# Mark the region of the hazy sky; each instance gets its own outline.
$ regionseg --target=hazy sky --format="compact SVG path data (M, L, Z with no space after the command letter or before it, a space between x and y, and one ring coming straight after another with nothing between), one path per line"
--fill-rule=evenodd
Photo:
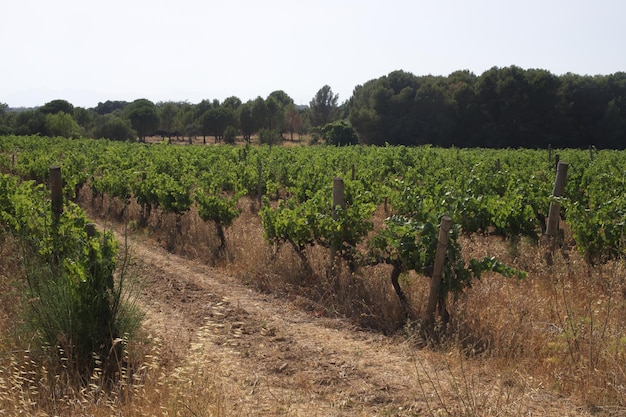
M114 0L102 1L72 0L3 0L0 9L0 101L12 107L41 105L53 99L65 99L77 106L94 107L99 101L147 98L153 101L188 101L195 104L203 99L222 99L234 95L245 101L260 96L264 98L274 90L284 90L298 104L307 104L321 87L328 84L342 102L350 97L355 86L400 69L419 75L447 75L455 70L467 69L479 75L490 67L515 65L525 68L542 68L558 75L568 72L594 75L626 71L626 0L385 0L263 0Z

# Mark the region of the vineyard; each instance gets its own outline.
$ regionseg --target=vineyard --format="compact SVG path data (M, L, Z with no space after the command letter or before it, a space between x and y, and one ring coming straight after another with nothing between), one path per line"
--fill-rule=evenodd
M427 147L412 148L402 147L195 147L133 144L102 141L31 137L3 137L0 141L0 169L24 179L46 184L51 166L61 166L66 197L75 200L84 185L88 185L93 197L109 203L114 199L122 203L122 212L133 198L141 208L139 221L145 225L150 218L172 214L180 218L194 206L203 220L215 224L223 250L225 230L238 215L237 202L242 197L264 198L259 210L268 242L289 243L300 252L308 245L329 245L334 238L343 240L344 252L354 250L372 230L371 214L383 204L387 212L420 224L438 224L442 215L450 216L457 231L466 235L489 233L513 240L525 237L537 241L545 230L555 175L555 157L571 165L564 194L558 201L563 206L562 217L571 229L575 246L592 264L624 255L622 240L625 219L626 159L624 152L563 150L551 152L539 150L442 149ZM334 177L341 177L345 184L345 206L336 219L330 217ZM339 229L342 236L332 235Z
M591 270L622 261L626 253L626 152L604 150L444 149L431 147L223 146L195 146L125 143L100 140L5 136L0 138L0 220L6 229L21 233L28 232L29 240L41 242L32 250L66 269L76 282L91 282L87 277L96 257L109 287L84 289L74 282L76 297L89 297L89 291L102 291L118 298L111 273L116 251L107 233L88 238L86 228L87 220L78 203L102 217L125 223L135 229L163 235L162 246L171 251L184 244L207 247L207 263L227 263L232 246L229 230L242 215L254 216L261 225L269 263L284 253L292 254L304 280L326 282L339 274L363 280L372 269L383 265L404 318L394 329L370 323L371 327L393 332L411 323L422 323L423 329L437 329L428 317L431 307L417 306L409 294L408 274L441 278L436 293L438 320L445 325L461 319L449 303L458 299L489 271L522 282L531 277L519 264L509 265L490 254L468 255L463 245L480 236L504 241L512 254L533 247L550 261L558 248L565 257L572 248ZM61 167L65 212L60 221L44 207L52 167ZM191 215L196 216L211 235L185 243L191 237L183 225ZM567 179L561 196L553 196L558 161L568 163ZM621 367L624 353L623 335L613 333L609 348ZM558 208L559 230L554 237L545 237L551 203ZM448 217L451 221L450 230L443 233L447 249L437 273L437 250L441 244L440 227ZM567 322L561 327L576 340L584 325ZM61 248L48 233L61 227L63 234ZM78 242L91 242L76 255L71 246ZM613 312L614 301L602 299L597 302ZM621 391L613 402L626 406ZM570 338L562 349L571 353ZM343 193L337 201L337 183Z
M212 253L218 258L227 247L225 231L239 215L238 201L243 197L259 199L258 214L262 221L265 239L278 250L285 243L296 252L305 271L314 272L307 256L307 247L322 247L329 250L332 257L329 270L335 268L335 254L354 273L359 266L369 266L381 263L393 265L391 280L402 303L404 296L397 277L403 272L432 273L437 245L437 227L443 215L451 218L453 226L448 236L450 242L439 300L443 304L449 292L459 293L484 271L495 270L505 275L523 277L524 273L504 265L495 259L472 260L466 266L457 243L458 235L493 234L515 243L525 237L537 243L545 231L550 203L562 206L560 215L571 229L572 243L591 265L622 257L624 253L624 226L626 222L626 174L623 153L607 151L553 151L521 150L453 149L390 147L217 147L172 146L165 143L153 145L32 137L3 137L1 145L0 169L24 179L46 184L51 166L61 166L66 198L75 201L86 184L93 198L110 207L115 200L120 220L133 200L140 208L137 223L143 227L151 221L159 228L165 216L175 216L174 239L181 238L180 218L194 208L202 220L213 225L219 242ZM553 196L556 162L560 159L572 165L565 189L558 197ZM372 213L381 205L389 215L384 226L373 233ZM341 208L333 200L333 180L341 178Z

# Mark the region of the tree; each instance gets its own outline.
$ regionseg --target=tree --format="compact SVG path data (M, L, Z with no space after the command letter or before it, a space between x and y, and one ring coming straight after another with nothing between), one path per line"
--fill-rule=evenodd
M146 99L138 99L127 106L127 112L132 128L136 131L140 141L145 142L146 136L155 132L159 128L160 120L158 110L154 103Z
M235 113L231 108L223 106L214 107L208 110L203 114L202 119L203 132L213 135L215 139L215 143L219 142L222 140L224 133L227 127L235 123Z
M94 110L99 115L103 115L119 111L125 108L129 103L125 101L114 101L108 100L104 103L100 102L98 104Z
M7 116L6 110L8 109L8 104L0 102L0 135L7 135L12 133L12 128L10 125L10 120Z
M197 135L201 134L202 130L201 126L197 123L193 122L186 125L184 131L189 140L189 144L193 144L193 138L194 140Z
M251 113L253 121L254 127L254 131L257 132L262 128L267 126L268 113L268 109L265 100L259 96L252 102L252 106Z
M279 119L281 115L282 109L280 103L273 97L269 96L265 101L266 109L266 119L267 121L266 128L270 130L280 130L275 128L281 123Z
M237 131L235 127L231 125L230 125L225 129L224 134L224 142L228 144L233 144L237 141L236 140Z
M293 99L281 90L276 90L269 95L265 101L267 112L266 114L267 118L267 123L266 127L271 130L276 130L282 136L288 130L287 123L287 118L286 111L290 106L294 105Z
M18 113L16 118L14 132L17 135L32 135L39 134L44 136L47 135L46 122L46 115L38 111L29 110Z
M200 133L203 137L203 144L206 144L206 136L211 135L213 131L214 120L214 115L209 115L208 112L213 109L219 107L219 100L212 100L204 99L199 103L195 106L194 113L195 113L194 122L200 129Z
M415 103L412 107L412 113L415 117L406 117L405 120L415 119L417 123L411 123L410 126L414 131L414 144L418 145L427 144L433 144L437 146L451 146L455 129L455 108L454 103L447 93L444 87L444 80L439 77L425 77L422 84L416 92L414 97Z
M246 142L250 142L252 134L255 133L257 126L254 119L253 114L253 101L247 101L238 108L237 113L239 121L239 125L244 139Z
M293 141L294 139L293 137L294 133L302 134L301 133L303 130L303 124L302 117L300 112L296 106L292 104L287 108L286 113L288 128L290 135L290 140Z
M331 87L325 84L317 93L313 99L309 102L310 110L310 118L311 126L315 127L319 126L323 126L339 118L339 113L338 102L339 96L333 93Z
M281 108L284 108L291 104L295 104L292 98L282 90L278 90L271 92L268 97L268 99L271 98L275 99L278 104Z
M451 139L451 144L455 146L464 147L478 146L477 136L483 124L483 117L475 90L475 86L477 78L475 74L466 70L454 72L448 76L447 85L448 94L452 102L453 110L455 113L455 129Z
M96 115L94 111L88 110L82 107L75 107L73 115L74 119L83 130L83 134L87 134L91 132L94 126L95 118Z
M66 100L57 99L49 102L44 105L38 109L41 113L46 114L56 114L62 112L71 115L73 114L74 106Z
M259 132L259 143L264 144L271 145L269 146L280 144L282 138L279 132L275 130L262 128Z
M68 138L74 138L80 136L80 128L79 126L71 115L62 111L58 113L50 114L46 114L46 126L47 134L51 136L58 136Z
M349 120L359 137L360 142L365 144L382 145L386 143L396 145L414 145L419 121L415 112L415 95L420 86L420 79L412 74L404 71L394 71L388 75L356 87L349 105Z
M174 133L178 140L180 135L184 136L187 135L187 131L186 127L194 123L195 106L187 102L178 103L179 110L174 117L173 126Z
M201 118L204 113L213 107L213 101L207 100L209 99L204 99L194 106L194 117L197 121Z
M581 147L585 148L591 145L597 146L603 142L602 131L601 124L605 117L606 110L611 98L605 91L607 77L597 76L583 76L569 73L561 76L560 105L564 121L564 130L559 135L563 141L559 146Z
M339 121L331 122L321 128L321 134L328 145L344 146L349 145L354 145L358 143L358 138L353 128L344 119Z
M115 141L132 141L137 137L137 133L132 128L128 119L124 119L114 114L110 113L100 117L96 120L96 127L93 135L97 138L104 138Z
M558 132L558 128L561 123L562 119L558 111L558 93L560 86L560 78L545 70L532 69L525 72L525 76L528 90L525 95L525 116L523 120L528 135L524 138L525 146L529 147L544 148L549 144L558 143L555 139Z
M611 148L626 149L626 72L617 72L607 77L606 84L606 88L610 95L602 123L603 135L606 141L605 146Z
M160 120L160 132L162 136L166 136L171 139L171 136L177 133L176 131L175 122L177 115L180 110L179 106L173 102L161 102L156 104L159 110Z
M234 111L236 111L242 104L241 100L238 97L234 96L229 96L231 97L226 98L222 104L223 107L229 108Z

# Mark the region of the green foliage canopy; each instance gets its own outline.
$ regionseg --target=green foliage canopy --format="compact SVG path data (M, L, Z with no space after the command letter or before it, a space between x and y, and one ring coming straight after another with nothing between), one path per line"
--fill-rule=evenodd
M339 97L337 94L334 94L330 86L324 85L316 94L309 104L310 108L310 118L311 126L315 127L318 126L323 126L338 119L339 115L338 101Z
M134 130L136 131L139 138L142 142L145 141L146 136L158 130L160 119L157 107L150 101L146 99L137 99L126 107L128 117Z

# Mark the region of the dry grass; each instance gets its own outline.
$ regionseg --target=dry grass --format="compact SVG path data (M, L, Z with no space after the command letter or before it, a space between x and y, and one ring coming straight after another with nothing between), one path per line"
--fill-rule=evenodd
M548 244L522 241L516 244L489 236L475 236L462 242L468 257L495 256L528 272L528 278L520 282L489 273L452 304L453 323L437 346L445 352L461 351L467 360L473 363L488 363L490 376L499 381L482 392L475 381L462 379L465 374L460 370L461 381L445 384L457 391L457 402L467 409L461 413L460 409L444 410L449 415L486 415L477 411L480 401L486 401L493 396L500 400L517 402L506 380L500 382L502 374L521 373L541 382L548 391L578 399L592 410L609 414L626 413L626 268L623 260L590 267L576 251L564 249L553 254L551 263L547 262ZM245 239L235 245L248 256L243 276L263 289L272 292L284 291L288 288L306 296L323 314L338 314L348 317L364 326L388 333L396 332L404 319L397 298L390 285L389 270L382 266L362 269L357 276L351 276L345 271L329 279L324 273L314 277L303 276L296 258L285 246L274 259L266 256L259 262L258 240L248 247ZM404 277L403 285L419 318L426 303L428 279L413 275ZM325 271L328 260L326 254L320 251L310 251L308 255L317 271ZM426 342L411 327L408 331L421 347ZM500 404L490 404L495 416ZM440 380L441 375L434 375L431 382ZM449 370L448 375L460 375ZM247 227L254 221L248 218Z
M21 328L20 316L19 288L23 279L18 256L19 250L18 243L8 235L1 234L0 255L4 261L0 265L0 373L0 415L55 416L87 415L96 417L116 415L133 416L159 415L172 416L223 416L222 390L213 374L207 373L205 363L200 366L198 361L204 359L189 355L190 361L182 361L172 357L172 349L167 347L168 343L144 334L135 341L124 341L123 357L119 362L119 377L112 385L105 382L101 370L96 368L87 385L78 384L63 359L63 353L51 348L32 346L28 332Z
M522 241L515 245L492 236L476 236L462 240L467 257L493 255L528 272L528 279L517 281L489 274L451 304L453 323L429 355L440 365L433 368L418 360L414 373L428 407L421 411L433 415L559 415L558 403L571 400L584 404L588 411L605 415L626 415L626 266L623 260L591 267L574 251L557 251L551 264L546 261L547 245ZM16 336L19 326L10 324L18 315L13 303L4 302L15 295L19 262L10 257L0 268L0 285L10 292L3 291L0 310L0 409L9 414L44 415L215 415L248 415L254 411L236 408L237 389L216 363L204 358L204 343L193 344L185 359L167 357L166 342L153 341L128 347L133 358L133 377L104 393L99 386L97 374L91 386L77 389L64 381L63 369L54 368L29 350L27 340ZM242 214L227 232L227 254L217 260L212 253L218 244L212 225L201 222L193 211L180 218L180 235L170 233L177 220L172 216L152 220L144 233L175 253L223 268L258 290L288 297L315 316L346 316L359 325L388 334L401 333L418 348L428 343L418 331L419 323L406 323L389 279L390 271L383 266L365 268L352 275L345 268L327 275L328 253L315 247L307 253L315 272L306 275L297 257L288 247L272 248L265 243L255 201L241 200ZM426 303L428 279L409 274L401 282L419 318ZM90 208L93 217L115 214L120 207L114 203ZM555 409L529 407L538 397L555 404ZM131 225L136 223L137 207L131 206L126 213ZM3 252L10 251L6 236L1 235ZM244 384L246 390L254 390L254 378Z
M494 277L479 283L466 293L457 306L461 332L475 349L494 359L504 368L514 364L516 368L532 370L532 375L545 381L547 388L566 395L573 395L591 407L600 410L618 410L626 413L626 375L624 371L626 346L624 316L626 309L625 293L626 273L623 261L590 267L576 252L560 252L555 254L552 266L545 262L545 248L526 246L520 250L518 258L512 261L528 266L529 278L521 282L514 282Z
M154 344L151 350L133 363L138 369L129 367L121 369L123 376L111 387L106 387L97 369L87 386L77 386L65 368L39 355L33 355L29 350L14 351L11 356L2 358L0 369L0 415L57 416L89 415L94 417L115 415L134 416L158 415L171 416L223 416L222 389L218 384L219 378L207 371L206 364L184 363L173 369L162 367L158 344ZM201 359L190 356L194 361Z

